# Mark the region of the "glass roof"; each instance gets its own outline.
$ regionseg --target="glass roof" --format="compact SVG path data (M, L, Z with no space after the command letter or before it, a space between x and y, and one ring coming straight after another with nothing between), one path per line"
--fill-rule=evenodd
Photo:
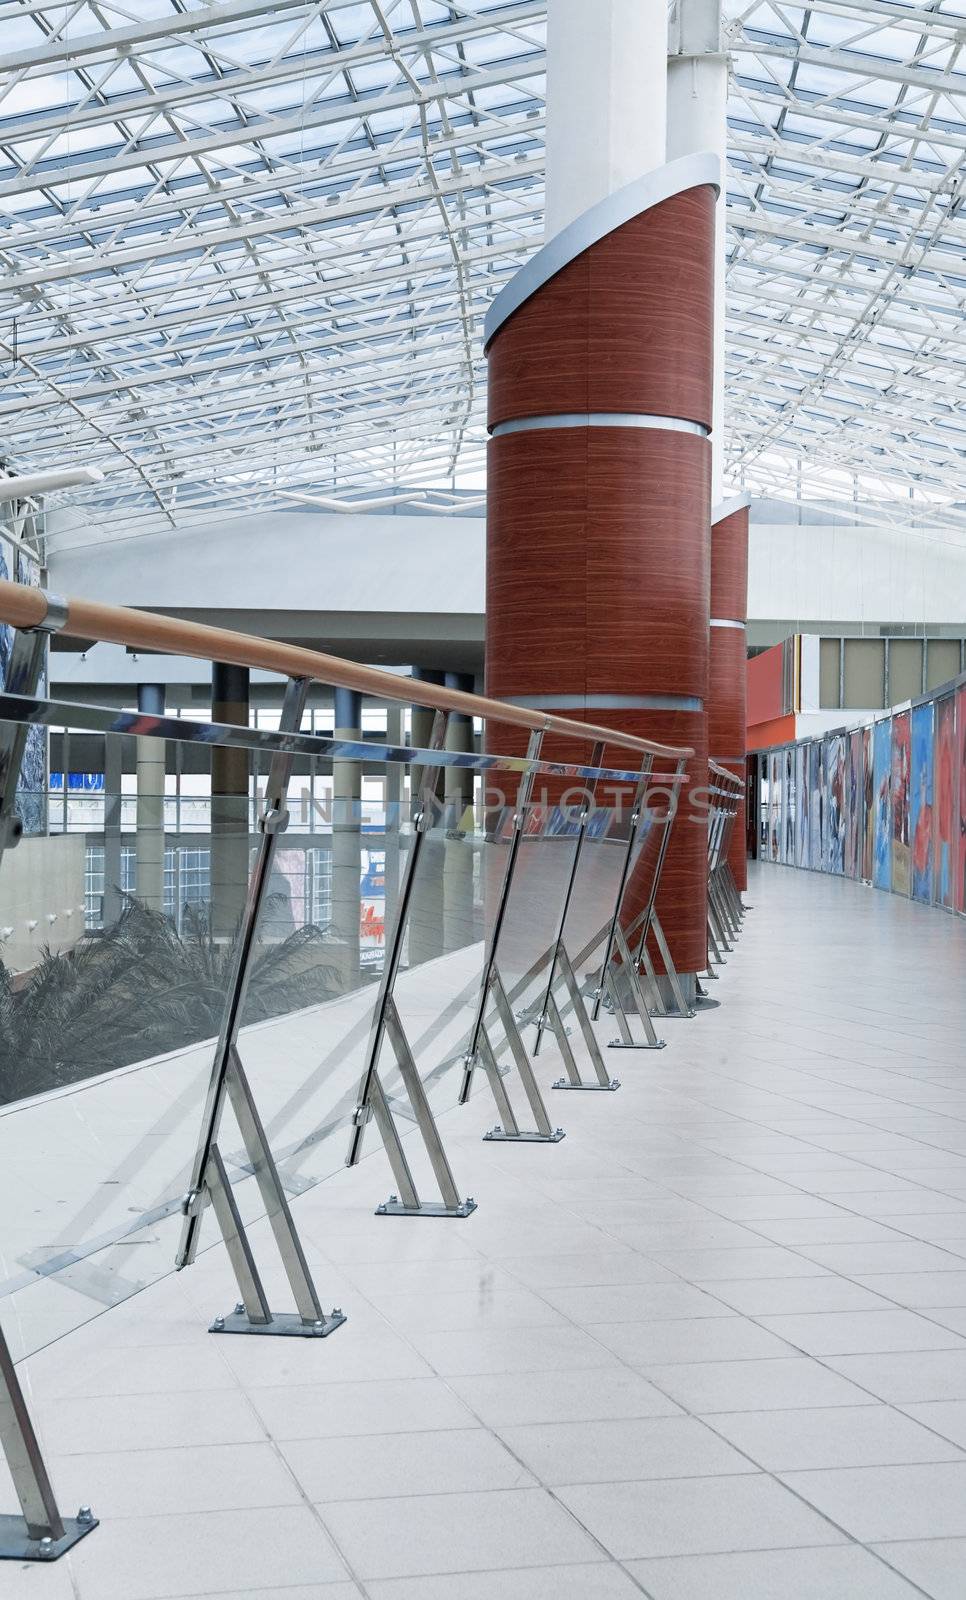
M450 493L483 484L485 366L481 323L490 300L543 240L545 0L109 0L0 0L0 223L5 274L0 291L0 451L11 472L77 463L102 468L104 483L68 496L90 523L64 540L121 537L277 505L404 494L441 512ZM809 6L724 0L731 60L728 197L728 476L735 489L862 508L862 518L963 531L965 277L962 156L966 139L966 0L818 0Z

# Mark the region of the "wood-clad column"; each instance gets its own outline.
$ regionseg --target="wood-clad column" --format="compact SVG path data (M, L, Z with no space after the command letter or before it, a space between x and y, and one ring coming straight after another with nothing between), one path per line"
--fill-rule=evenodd
M487 320L489 406L486 693L696 750L689 774L691 789L703 791L707 780L706 696L708 688L714 208L718 167L714 157L692 156L649 174L591 209L548 244L499 295ZM674 831L658 906L676 965L685 974L705 967L707 826L685 806ZM490 730L491 748L510 748L509 729ZM607 759L626 765L615 746Z
M710 651L708 710L708 737L711 757L739 777L742 783L742 803L732 834L729 859L739 891L747 887L745 778L747 670L746 630L748 571L748 497L744 496L716 508L712 521Z

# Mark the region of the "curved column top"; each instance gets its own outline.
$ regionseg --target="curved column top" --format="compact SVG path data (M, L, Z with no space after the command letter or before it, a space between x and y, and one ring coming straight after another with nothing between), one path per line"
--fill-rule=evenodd
M721 502L712 510L711 519L712 527L738 513L749 508L751 503L751 493L745 492Z
M711 572L710 595L711 627L713 631L743 629L747 618L750 494L744 493L719 503L713 508L711 522ZM744 697L744 670L734 690Z
M629 221L675 195L705 184L720 192L720 162L715 154L708 152L682 157L642 176L592 207L554 237L519 270L493 301L484 321L484 352L504 324L538 289L590 247Z

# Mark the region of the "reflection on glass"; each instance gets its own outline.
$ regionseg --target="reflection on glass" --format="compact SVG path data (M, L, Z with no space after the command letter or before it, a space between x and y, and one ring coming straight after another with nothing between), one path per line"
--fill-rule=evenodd
M50 785L43 796L50 831L6 851L0 861L0 1186L4 1218L0 1260L0 1318L18 1356L44 1344L171 1270L217 1036L222 1022L247 878L259 844L268 757L251 754L247 795L213 793L210 750L133 735L53 734ZM307 758L297 764L290 788L288 828L278 839L242 1008L239 1050L287 1193L293 1196L341 1170L381 978L398 917L401 883L412 855L414 822L400 767L390 778L363 773L357 796L336 815L330 777ZM454 1109L506 866L510 811L497 827L484 811L481 769L442 782L418 861L393 997L434 1114ZM558 807L529 807L501 939L500 968L519 1008L537 998L558 928L575 854L576 819ZM573 955L607 917L621 858L620 829L603 809L591 817L566 936ZM218 1140L244 1220L262 1214L242 1139L229 1112ZM393 1114L404 1139L415 1127L391 1048L379 1064ZM219 1238L210 1213L203 1224L206 1245ZM365 1150L379 1150L378 1135L367 1132ZM490 1092L480 1073L475 1092Z

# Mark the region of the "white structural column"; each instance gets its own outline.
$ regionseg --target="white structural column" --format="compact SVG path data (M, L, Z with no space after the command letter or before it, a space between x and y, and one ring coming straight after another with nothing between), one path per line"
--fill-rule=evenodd
M667 74L667 0L549 0L547 29L546 234L548 240L604 198L665 163Z
M722 48L721 23L721 0L675 0L669 26L667 82L667 160L709 150L719 156L723 181L716 209L712 461L711 502L716 507L723 499L725 364L725 258L726 224L728 55Z

